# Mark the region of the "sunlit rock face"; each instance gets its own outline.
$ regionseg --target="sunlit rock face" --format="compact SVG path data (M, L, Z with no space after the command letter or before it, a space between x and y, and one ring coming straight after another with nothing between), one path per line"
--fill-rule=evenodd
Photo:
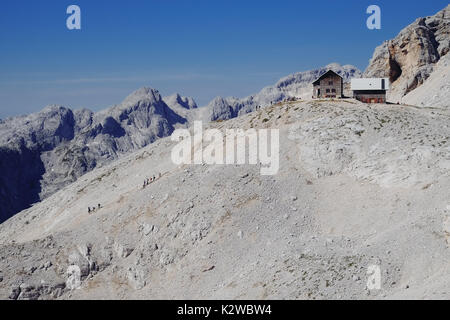
M376 48L369 65L364 74L367 77L389 77L392 85L387 98L393 102L399 102L403 96L407 94L423 84L424 81L431 75L437 62L450 51L450 5L433 16L419 18L413 23L405 28L393 39L385 42Z

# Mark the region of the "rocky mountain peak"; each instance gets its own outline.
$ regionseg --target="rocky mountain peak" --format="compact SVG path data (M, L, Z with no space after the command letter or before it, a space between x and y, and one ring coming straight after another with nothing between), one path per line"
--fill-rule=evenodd
M125 99L122 104L122 105L127 106L135 105L137 103L141 101L145 101L151 103L155 103L159 102L163 99L162 98L158 90L150 88L151 87L144 87L135 91L125 98Z
M428 78L433 71L435 64L445 55L450 51L450 6L447 7L433 16L418 18L411 24L405 28L393 39L385 42L375 49L373 56L365 72L365 76L370 77L389 77L392 84L388 99L394 102L400 101L402 97L418 87Z

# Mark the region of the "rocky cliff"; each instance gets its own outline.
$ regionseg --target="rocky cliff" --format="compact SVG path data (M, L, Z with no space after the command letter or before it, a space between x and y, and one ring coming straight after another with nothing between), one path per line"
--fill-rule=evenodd
M403 97L402 101L406 104L422 107L439 108L450 108L450 54L443 56L435 66L433 71L423 84Z
M450 5L433 16L419 18L413 23L405 28L393 39L385 42L376 48L368 67L365 72L365 77L389 77L392 85L389 94L388 99L394 102L400 102L403 96L420 86L429 77L438 61L450 51Z

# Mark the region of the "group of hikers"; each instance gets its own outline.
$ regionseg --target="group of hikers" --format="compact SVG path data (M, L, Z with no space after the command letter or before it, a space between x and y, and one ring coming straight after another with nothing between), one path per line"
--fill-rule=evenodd
M162 176L160 172L158 175L158 177L152 176L154 177L146 178L144 181L143 188L144 188L154 182ZM88 213L90 214L96 211L101 209L101 204L97 204L99 205L92 207L88 207Z
M155 176L148 178L147 177L144 181L143 187L145 190L146 186L147 186L154 182L162 176L160 172L157 179Z
M94 212L96 211L96 207L94 206L95 207L90 208L92 207L88 207L88 213L91 214L89 213ZM98 210L101 209L101 204L98 204L97 208Z

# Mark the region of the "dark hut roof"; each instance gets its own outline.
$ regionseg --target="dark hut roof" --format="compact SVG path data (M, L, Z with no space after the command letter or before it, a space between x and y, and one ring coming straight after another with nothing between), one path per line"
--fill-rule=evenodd
M335 72L331 70L329 70L322 75L315 81L314 80L313 85L315 85L320 84L320 80L321 80L331 74L333 74L339 76L341 78L343 77L341 76Z

